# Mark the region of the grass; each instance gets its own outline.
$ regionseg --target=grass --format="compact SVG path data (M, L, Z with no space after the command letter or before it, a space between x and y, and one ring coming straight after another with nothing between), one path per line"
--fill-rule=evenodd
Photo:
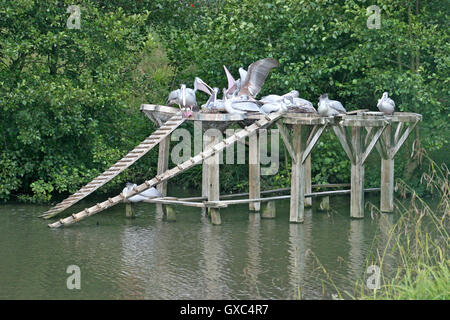
M423 300L450 299L450 260L448 256L449 244L449 184L448 179L449 171L445 164L438 166L432 159L425 155L429 168L428 172L423 174L421 183L426 184L427 189L436 201L430 201L435 204L432 206L415 192L405 181L399 180L396 185L397 191L404 197L409 196L410 201L406 202L400 200L396 200L396 211L400 213L399 219L390 229L387 242L382 253L378 251L373 256L369 257L370 264L375 264L379 266L381 271L381 285L379 289L373 290L368 290L366 284L360 280L356 283L355 292L351 297L357 299L418 299ZM395 272L389 272L386 263L389 258L394 260Z
M396 189L403 199L395 199L395 213L399 217L395 223L391 223L385 232L381 231L382 218L387 220L387 214L382 214L376 206L370 205L372 212L372 217L377 216L380 224L379 233L374 237L371 253L366 261L366 268L372 265L379 266L380 283L378 289L369 289L367 283L369 275L366 274L357 280L352 292L338 288L332 278L330 273L324 268L316 256L311 253L325 279L321 280L323 284L335 292L331 295L333 299L382 300L450 300L450 261L448 253L449 249L449 222L450 210L449 195L450 191L448 179L450 173L445 164L439 165L426 155L422 154L429 166L429 170L422 175L421 183L425 185L433 200L427 201L416 193L405 181L398 179Z

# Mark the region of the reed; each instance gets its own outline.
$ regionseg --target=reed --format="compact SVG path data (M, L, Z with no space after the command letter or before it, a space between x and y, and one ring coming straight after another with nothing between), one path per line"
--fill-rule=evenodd
M382 251L378 250L367 260L367 265L374 264L379 265L381 272L381 285L379 289L368 290L365 282L361 280L357 281L353 298L360 299L450 299L450 260L448 255L449 247L449 195L450 191L448 182L449 170L445 165L438 166L432 159L425 155L430 169L422 175L421 183L425 184L428 191L435 201L427 201L404 181L399 178L395 189L404 197L409 197L410 201L396 200L396 211L400 216L398 220L390 229L385 246ZM391 260L389 267L386 262L387 258ZM392 260L396 268L392 272Z

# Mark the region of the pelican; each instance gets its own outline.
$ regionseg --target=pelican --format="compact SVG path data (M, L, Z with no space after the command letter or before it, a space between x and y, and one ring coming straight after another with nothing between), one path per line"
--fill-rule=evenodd
M300 93L296 90L293 90L281 96L279 95L272 94L265 96L260 99L261 102L266 103L277 102L282 100L286 97L298 98L299 94Z
M331 100L328 98L328 94L322 94L319 98L318 109L318 113L322 116L326 117L333 116L340 114L346 114L346 110L340 102L335 100Z
M298 112L307 113L317 113L317 110L316 110L311 102L305 99L294 97L292 103L293 101L292 106L288 106L288 111Z
M261 109L264 113L279 112L287 112L289 107L293 105L293 97L288 95L289 96L285 96L280 99L279 100L266 103L261 107Z
M133 202L140 202L148 199L159 198L164 196L155 188L153 187L129 198L128 197L128 201ZM129 183L127 183L125 188L124 188L122 192L125 196L133 190L133 188L137 186L137 184Z
M266 113L260 109L260 102L254 100L250 100L250 97L246 95L242 95L227 99L225 96L224 107L225 111L231 114L243 114L247 112L257 112ZM224 93L225 95L225 88Z
M188 117L192 114L192 110L196 111L198 108L196 100L196 89L187 88L185 84L182 84L180 89L175 90L170 93L166 102L167 105L177 104L183 112L183 117ZM195 81L194 84L195 87Z
M395 106L395 102L390 98L388 96L388 92L384 92L381 99L378 100L378 102L377 106L380 111L386 114L391 115L394 111Z

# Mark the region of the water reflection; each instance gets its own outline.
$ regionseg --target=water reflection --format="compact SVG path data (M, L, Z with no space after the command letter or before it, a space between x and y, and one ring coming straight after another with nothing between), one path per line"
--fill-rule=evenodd
M175 207L177 222L165 222L155 205L142 203L134 205L136 219L126 219L123 205L119 205L69 228L54 230L46 228L46 222L35 217L47 208L30 205L0 205L0 298L89 299L291 299L329 298L336 291L329 284L323 285L326 276L318 267L317 258L341 290L353 290L355 279L365 274L367 257L386 246L395 215L381 215L376 219L349 220L348 197L336 197L331 200L335 212L325 213L316 211L314 207L306 210L304 224L289 224L289 201L277 201L277 218L262 220L259 213L249 213L247 205L229 207L221 211L223 224L214 227L198 208ZM81 267L81 291L71 291L66 288L66 269L71 263ZM80 203L76 210L94 204L95 200ZM394 264L394 257L387 255L385 261L387 266ZM373 241L378 234L378 242Z

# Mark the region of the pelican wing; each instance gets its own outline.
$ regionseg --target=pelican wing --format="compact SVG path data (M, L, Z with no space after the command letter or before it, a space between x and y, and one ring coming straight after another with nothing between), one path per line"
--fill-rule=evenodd
M340 102L335 100L330 100L329 102L329 106L333 109L340 113L342 113L346 114L347 113L346 110Z
M173 100L175 100L179 99L180 94L180 90L178 89L176 90L171 91L167 99L166 104L173 103L174 103Z
M239 95L249 95L255 98L260 91L271 69L278 66L280 64L274 59L270 58L266 58L257 61L251 64L248 69L248 73L244 82L238 94Z
M394 107L395 107L395 103L394 100L390 99L392 98L387 98L386 101Z
M146 190L140 193L139 195L147 198L159 198L164 196L155 188L153 187L151 188Z
M260 110L259 106L255 102L247 101L236 101L232 103L232 108L235 109L243 111L260 112Z
M261 102L265 104L267 103L271 103L279 101L283 99L283 97L278 95L272 94L270 95L268 95L261 98L260 101Z

